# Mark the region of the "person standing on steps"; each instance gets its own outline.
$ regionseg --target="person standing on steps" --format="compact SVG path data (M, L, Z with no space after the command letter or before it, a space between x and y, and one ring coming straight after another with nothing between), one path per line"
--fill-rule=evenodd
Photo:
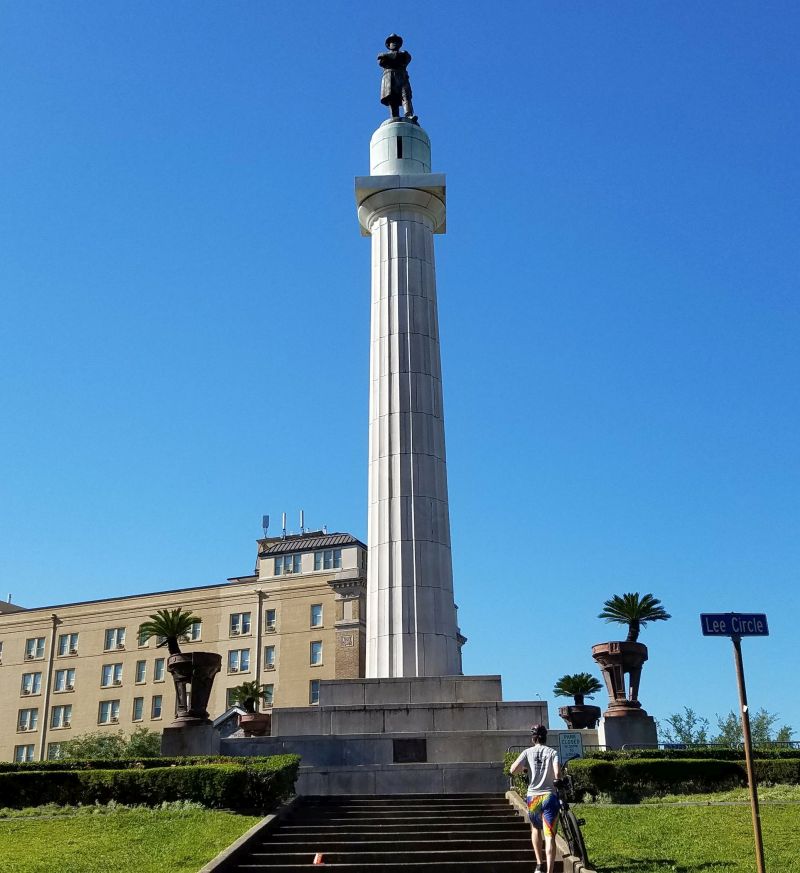
M511 774L515 775L527 769L529 774L529 782L526 800L532 832L532 843L537 862L536 873L553 873L555 860L555 841L560 803L555 787L560 771L558 753L546 745L547 729L542 725L538 724L531 727L532 746L521 753L510 769ZM545 862L543 858L543 835Z

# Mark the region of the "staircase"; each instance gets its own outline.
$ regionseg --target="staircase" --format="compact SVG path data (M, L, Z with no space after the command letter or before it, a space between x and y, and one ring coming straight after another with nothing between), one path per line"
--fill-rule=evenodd
M347 873L448 873L511 873L515 871L533 873L535 860L530 840L530 828L502 795L490 794L445 795L396 795L389 797L356 796L303 798L272 833L251 843L230 869L245 873L250 870L283 873L312 867L315 853L323 853L323 865ZM563 870L559 860L555 870Z

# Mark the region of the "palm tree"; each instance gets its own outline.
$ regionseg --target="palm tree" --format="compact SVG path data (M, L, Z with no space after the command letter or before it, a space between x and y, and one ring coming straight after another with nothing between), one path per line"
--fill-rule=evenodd
M616 595L604 602L604 608L598 617L607 621L627 625L628 631L627 642L637 642L640 630L645 627L648 622L655 621L663 621L672 618L661 605L661 601L649 593L641 596L637 592L620 595Z
M232 689L230 697L232 702L241 704L248 713L255 713L255 707L258 700L266 700L266 685L260 685L255 681L249 681L241 684Z
M602 684L591 674L584 672L582 673L564 675L557 681L553 689L554 695L558 696L573 697L576 706L583 706L585 697L593 698L595 693L602 690Z
M150 620L142 624L139 629L140 638L143 642L154 636L163 638L158 642L159 646L167 645L170 655L181 654L179 639L186 636L195 622L200 622L199 618L189 611L177 608L172 610L162 609L155 614L148 616Z

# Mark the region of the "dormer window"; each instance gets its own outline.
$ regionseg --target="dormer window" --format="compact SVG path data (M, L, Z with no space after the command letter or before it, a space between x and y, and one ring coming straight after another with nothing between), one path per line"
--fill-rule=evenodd
M297 574L301 573L301 555L298 554L280 556L275 558L274 571L276 575Z
M342 565L342 550L337 548L314 552L314 571L320 570L339 569Z

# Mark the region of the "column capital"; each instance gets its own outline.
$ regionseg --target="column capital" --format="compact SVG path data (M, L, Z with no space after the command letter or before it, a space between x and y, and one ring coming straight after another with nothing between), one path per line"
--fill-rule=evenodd
M421 212L429 217L433 224L434 233L442 234L446 232L446 184L444 174L392 175L355 177L355 196L362 236L369 236L372 222L384 212L403 209L413 212Z

